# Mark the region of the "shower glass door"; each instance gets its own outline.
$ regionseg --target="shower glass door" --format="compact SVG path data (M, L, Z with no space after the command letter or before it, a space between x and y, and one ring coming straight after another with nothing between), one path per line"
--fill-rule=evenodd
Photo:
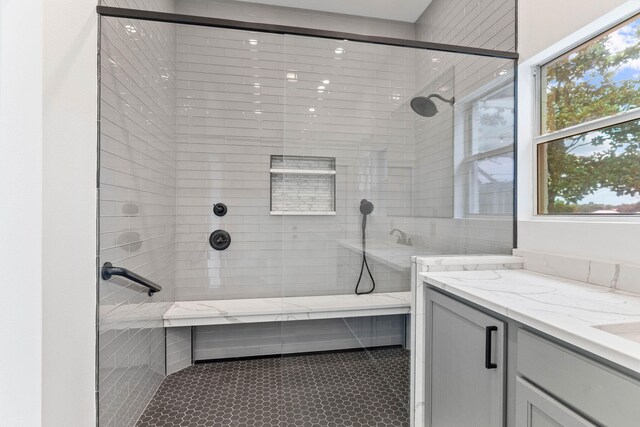
M277 178L286 199L283 221L282 246L287 261L283 265L283 297L305 297L334 308L333 317L283 323L283 353L318 351L317 355L283 357L283 383L287 425L376 425L409 426L409 355L405 334L409 308L411 237L403 219L391 225L390 215L410 215L414 115L407 110L406 100L414 91L415 50L361 43L286 35L284 41L285 71L284 161L291 165ZM300 396L301 406L288 397ZM363 260L363 244L367 255Z
M513 82L511 61L377 44L121 18L102 17L101 24L100 67L100 266L107 261L161 285L163 290L150 296L145 288L123 277L100 280L98 307L98 379L99 425L116 427L153 425L156 420L173 423L211 421L219 425L272 425L276 426L371 425L409 426L410 415L410 324L411 256L435 254L504 253L511 249L513 174ZM163 315L177 302L182 312L205 310L217 319L194 326L164 327ZM412 109L414 98L423 107Z
M410 374L411 321L408 306L411 299L411 256L509 252L512 244L513 151L514 113L512 61L377 44L288 35L284 36L284 152L282 169L272 175L272 214L282 215L283 297L303 297L334 306L334 317L282 323L283 354L318 351L320 355L283 357L283 385L287 425L378 425L409 426L411 417Z

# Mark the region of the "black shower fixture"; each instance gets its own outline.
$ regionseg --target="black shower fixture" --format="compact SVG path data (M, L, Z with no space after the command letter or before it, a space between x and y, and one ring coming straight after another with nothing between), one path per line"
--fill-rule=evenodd
M223 203L218 203L213 206L213 211L216 216L220 217L225 216L228 210L227 206Z
M437 106L430 98L437 98L453 106L455 102L455 98L447 99L437 94L432 94L424 98L421 96L413 98L410 103L412 109L419 115L425 117L431 117L435 116L438 112Z
M355 289L355 293L358 295L370 294L374 291L376 286L374 278L368 264L366 253L366 232L367 216L373 212L374 208L373 203L363 198L360 203L360 212L362 215L362 221L361 225L362 233L362 262L359 277ZM372 282L372 286L370 290L366 291L359 291L360 282L361 282L365 267Z
M227 231L223 230L217 230L210 234L209 243L212 248L216 250L221 251L226 249L230 246L231 242L231 236Z
M368 215L372 213L374 209L374 204L369 201L365 199L362 199L360 205L360 210L361 214L366 215Z

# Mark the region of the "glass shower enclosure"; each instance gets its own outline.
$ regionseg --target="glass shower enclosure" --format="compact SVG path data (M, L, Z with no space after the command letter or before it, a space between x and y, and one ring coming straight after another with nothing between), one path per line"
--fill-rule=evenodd
M462 48L465 53L430 49L428 43L384 43L382 39L326 37L207 25L107 16L101 18L100 63L99 250L100 266L106 262L129 270L163 287L150 297L146 288L122 276L98 282L98 400L100 426L133 426L164 378L182 363L281 355L281 375L269 391L283 425L296 425L306 414L286 397L305 388L291 371L299 368L284 355L357 349L377 372L375 385L384 388L396 406L378 411L386 425L408 425L410 416L408 352L410 348L407 314L297 320L284 315L270 322L239 322L183 328L164 328L163 315L174 303L263 299L285 307L287 298L339 296L336 301L411 292L411 256L436 254L509 253L513 245L514 127L514 59ZM315 396L328 402L357 392L358 379L338 372L333 396ZM399 381L386 370L385 357L400 365L407 381ZM376 406L379 402L366 394L357 396L358 406ZM175 345L188 339L190 348Z

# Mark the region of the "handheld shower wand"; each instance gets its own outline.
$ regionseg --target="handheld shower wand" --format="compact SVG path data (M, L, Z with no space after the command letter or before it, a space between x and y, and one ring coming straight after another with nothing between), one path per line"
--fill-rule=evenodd
M376 284L372 274L368 265L366 254L366 228L367 216L371 214L374 209L374 205L369 201L365 199L362 199L360 205L360 211L363 216L362 219L362 261L361 268L358 280L356 286L355 290L355 294L359 295L368 294L372 293L375 289ZM362 292L359 289L360 284L364 271L365 267L372 282L372 286L370 290Z

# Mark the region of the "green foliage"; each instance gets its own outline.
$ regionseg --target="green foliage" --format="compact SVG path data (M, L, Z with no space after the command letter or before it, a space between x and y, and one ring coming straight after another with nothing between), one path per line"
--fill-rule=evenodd
M578 136L546 144L547 164L548 212L553 213L579 213L578 201L602 188L607 188L619 195L635 196L640 194L640 121L634 121ZM640 58L640 42L617 52L610 52L606 37L569 54L545 67L547 79L546 96L546 131L552 131L640 107L640 78L622 79L616 77L627 62ZM580 151L594 146L590 155L578 155ZM640 41L640 25L636 24L636 35ZM599 206L585 205L585 209L597 210Z

